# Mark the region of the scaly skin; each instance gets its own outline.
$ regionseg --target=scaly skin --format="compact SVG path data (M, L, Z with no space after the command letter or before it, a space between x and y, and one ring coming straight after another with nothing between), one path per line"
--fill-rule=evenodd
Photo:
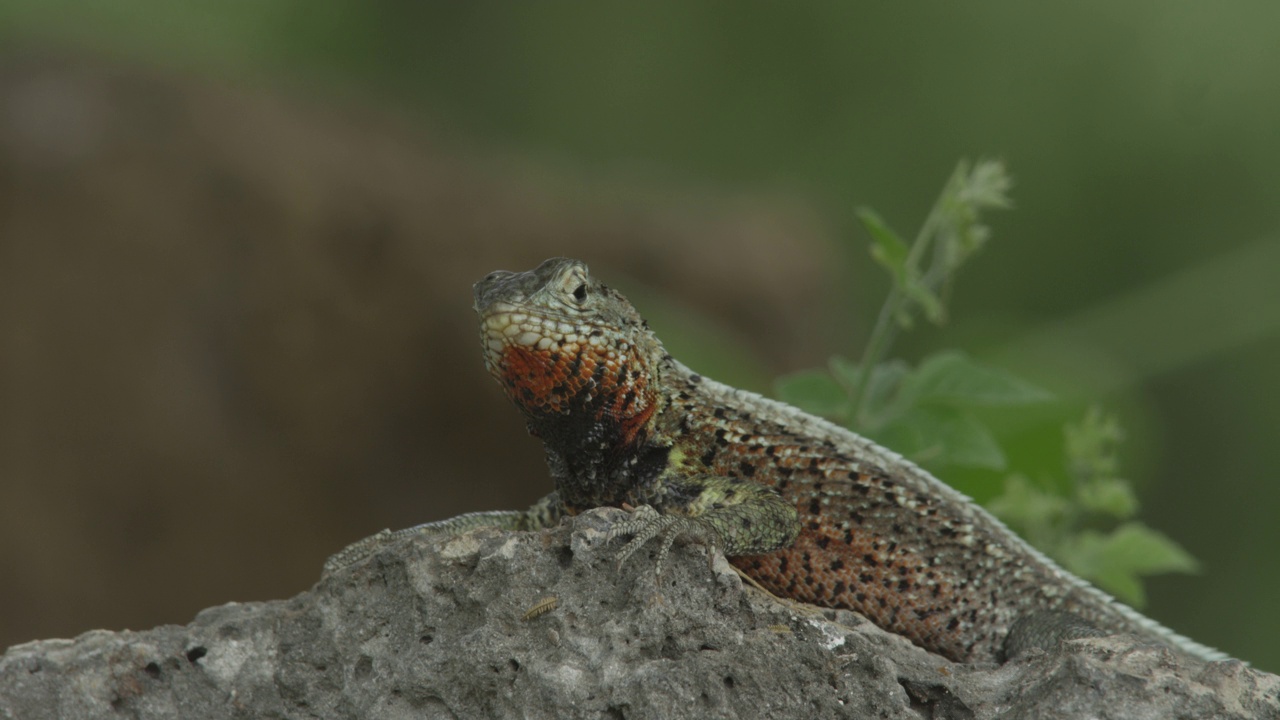
M1217 660L1225 655L1176 635L1072 575L1029 546L987 512L902 457L844 429L783 404L703 378L670 357L627 299L590 276L582 262L558 257L526 273L494 272L476 284L474 292L487 368L527 418L530 432L544 441L556 490L527 512L480 513L422 527L417 530L454 532L483 523L524 530L548 526L567 514L601 506L641 508L613 533L635 536L621 552L622 560L651 539L659 538L658 564L677 535L720 548L741 570L775 594L816 605L855 610L879 626L955 661L999 661L1012 626L1021 619L1029 637L1090 634L1057 630L1063 618L1081 618L1101 632L1131 632L1193 656Z

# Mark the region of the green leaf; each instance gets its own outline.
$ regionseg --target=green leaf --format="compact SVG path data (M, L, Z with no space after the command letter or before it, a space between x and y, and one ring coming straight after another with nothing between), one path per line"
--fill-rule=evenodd
M961 161L950 179L936 207L938 223L937 232L938 253L935 262L936 269L942 270L943 284L950 282L956 271L986 243L990 236L990 229L980 221L982 213L989 209L1002 209L1012 206L1008 194L1012 182L1000 161L981 160L971 167L967 161Z
M862 373L860 364L843 356L835 355L830 358L828 363L832 374L841 383L846 387L856 387L861 381Z
M1001 160L980 159L965 176L957 195L961 201L978 209L994 208L1005 209L1013 206L1008 194L1013 182Z
M998 518L1012 526L1024 530L1030 535L1032 530L1041 533L1057 525L1068 512L1070 503L1066 498L1046 491L1034 485L1024 476L1016 474L1006 477L1003 491L986 503L987 509Z
M918 279L909 273L907 278L902 288L908 298L914 301L923 311L927 319L935 324L942 324L946 318L945 307L939 295Z
M1104 477L1084 484L1078 488L1079 502L1088 510L1109 515L1118 519L1127 519L1137 513L1138 501L1128 481L1112 477Z
M1097 585L1136 607L1140 607L1146 602L1139 576L1167 572L1195 572L1199 568L1194 558L1166 536L1138 522L1129 522L1105 535L1093 530L1082 531L1062 549L1061 557L1068 568L1090 579Z
M1100 588L1110 593L1135 608L1143 608L1146 603L1146 595L1139 576L1135 573L1127 571L1122 567L1110 567L1105 564L1094 571L1091 581Z
M937 354L925 360L907 382L905 389L917 403L932 402L963 406L968 405L992 406L1024 404L1044 401L1052 398L1051 394L1001 369L977 363L961 352L950 351Z
M873 242L870 251L873 258L889 270L897 287L903 287L907 284L909 247L874 211L868 208L858 208L856 212L859 218L872 236Z
M1005 468L1006 458L989 429L969 413L947 407L913 407L887 425L879 435L885 445L899 451L919 462L935 466L950 464L999 470Z
M1068 570L1087 579L1132 605L1140 605L1143 599L1142 589L1132 574L1116 573L1114 569L1108 570L1104 559L1107 540L1103 534L1095 530L1084 530L1066 538L1060 543L1053 554Z
M866 432L878 428L891 419L892 410L890 406L904 377L909 373L909 366L901 360L894 360L878 364L873 370L862 405L861 416L857 418L849 417L847 426L856 432ZM861 369L859 364L840 356L833 356L829 363L832 374L847 388L856 388L861 379Z
M1139 522L1124 523L1112 532L1107 547L1107 554L1111 562L1126 567L1139 574L1153 574L1169 572L1193 573L1199 570L1198 562L1168 536Z
M1125 434L1115 417L1102 412L1097 406L1090 408L1079 424L1069 424L1064 427L1065 452L1068 472L1079 483L1086 484L1101 478L1114 477L1119 467L1117 449Z
M814 369L802 371L781 377L775 383L777 397L784 402L810 413L843 421L851 409L849 400L843 387L826 371Z

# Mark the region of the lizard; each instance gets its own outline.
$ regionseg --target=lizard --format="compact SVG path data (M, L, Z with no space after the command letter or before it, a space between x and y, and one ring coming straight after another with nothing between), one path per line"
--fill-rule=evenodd
M1172 632L1074 575L1028 544L983 508L909 460L849 430L785 404L705 378L672 358L629 300L591 275L585 262L553 257L528 272L494 271L474 285L486 368L526 418L530 433L543 441L555 490L527 510L478 512L364 539L329 559L326 573L345 566L388 538L417 533L459 533L482 525L530 531L552 526L568 515L607 505L633 512L609 531L608 538L631 537L618 553L619 564L655 540L657 573L677 538L720 550L747 577L777 596L825 607L848 609L930 651L957 662L1002 662L1032 646L1047 647L1065 638L1127 632L1195 658L1221 661L1229 656Z

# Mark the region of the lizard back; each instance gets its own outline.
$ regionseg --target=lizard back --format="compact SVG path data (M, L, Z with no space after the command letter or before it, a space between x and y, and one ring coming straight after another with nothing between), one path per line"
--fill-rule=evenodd
M770 486L796 505L803 526L795 546L763 555L731 558L731 562L774 593L822 606L848 608L932 651L961 661L996 660L1013 622L1029 612L1062 611L1073 613L1109 632L1132 632L1206 659L1222 659L1228 656L1177 634L1075 576L1026 543L990 513L906 458L842 427L785 404L710 380L673 361L665 379L674 392L673 412L689 416L686 443L714 473L745 477Z

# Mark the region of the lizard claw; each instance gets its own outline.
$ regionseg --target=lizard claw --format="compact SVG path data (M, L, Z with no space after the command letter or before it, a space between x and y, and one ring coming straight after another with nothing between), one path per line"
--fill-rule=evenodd
M655 537L661 540L655 562L655 574L660 576L666 558L676 539L682 536L703 544L712 552L719 543L719 535L713 527L700 518L678 515L663 515L648 504L635 509L631 518L614 525L607 534L606 541L610 541L617 537L629 535L634 536L618 553L618 569L638 550Z

